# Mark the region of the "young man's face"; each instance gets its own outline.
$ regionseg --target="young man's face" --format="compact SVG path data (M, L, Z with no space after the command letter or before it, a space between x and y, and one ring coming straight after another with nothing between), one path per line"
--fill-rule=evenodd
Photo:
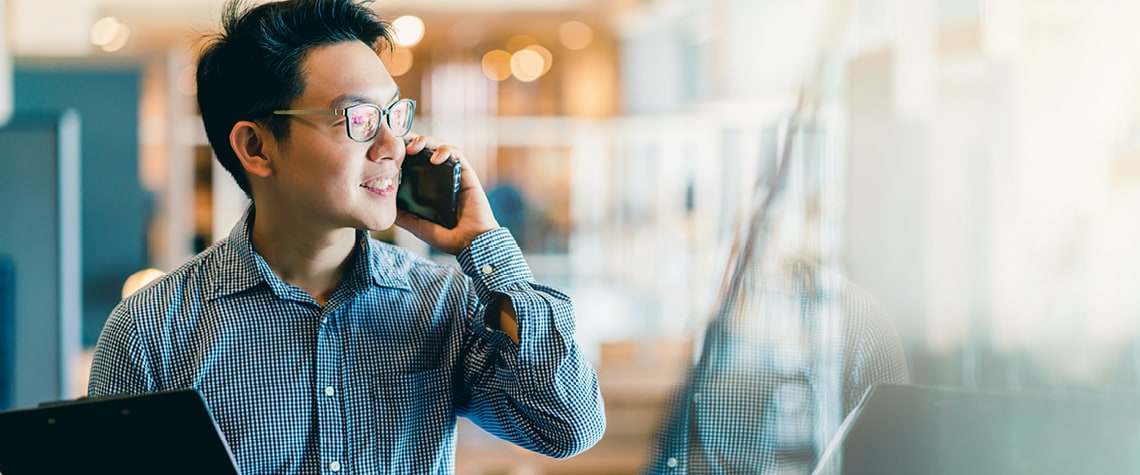
M291 215L305 224L323 227L380 230L390 227L395 219L395 198L400 166L405 154L405 140L394 136L384 120L380 132L369 142L356 142L348 137L343 116L302 115L290 117L290 138L278 144L278 155L271 178L273 199L288 207ZM362 103L370 103L386 108L398 99L398 87L374 51L361 42L353 41L324 46L311 50L300 68L305 84L304 93L291 105L290 109L340 109Z

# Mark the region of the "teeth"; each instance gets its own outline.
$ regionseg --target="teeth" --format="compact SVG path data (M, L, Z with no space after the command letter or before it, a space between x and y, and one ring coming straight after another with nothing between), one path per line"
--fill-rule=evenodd
M383 189L389 188L394 185L394 181L391 177L378 180L362 184L361 186L366 188Z

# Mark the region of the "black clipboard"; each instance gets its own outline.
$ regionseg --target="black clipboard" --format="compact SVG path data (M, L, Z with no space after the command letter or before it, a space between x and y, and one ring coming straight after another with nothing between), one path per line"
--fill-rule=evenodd
M206 403L196 390L184 389L135 395L92 398L43 404L39 407L0 412L0 475L96 473L135 474L239 474L235 460Z

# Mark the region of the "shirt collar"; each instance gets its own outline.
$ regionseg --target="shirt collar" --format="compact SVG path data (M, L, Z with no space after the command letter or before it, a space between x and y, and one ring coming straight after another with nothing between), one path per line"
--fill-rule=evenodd
M220 249L215 276L214 298L244 291L265 282L279 298L287 298L297 290L282 281L263 258L252 247L252 228L255 217L255 209L252 202L232 229L225 246ZM391 253L382 252L377 243L373 242L367 231L356 230L356 245L349 271L340 287L355 293L366 291L369 285L406 289L410 290L410 285L402 278Z
M242 217L234 226L224 245L220 248L214 279L214 297L219 297L243 291L257 285L265 280L261 274L252 246L252 225L255 212L252 202L247 208Z
M352 269L346 279L347 283L353 286L355 290L363 291L370 284L382 287L387 287L411 290L405 274L399 271L392 252L385 252L381 245L372 239L367 231L357 229L356 234L357 243L353 258Z

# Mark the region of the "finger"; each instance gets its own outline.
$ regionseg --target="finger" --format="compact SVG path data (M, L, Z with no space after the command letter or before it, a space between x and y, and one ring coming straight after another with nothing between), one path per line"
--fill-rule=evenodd
M431 158L431 163L438 165L443 163L450 158L456 158L458 161L464 157L457 147L446 145L441 145L435 152Z
M428 141L426 136L414 135L414 137L410 132L409 135L405 136L406 142L406 154L413 155L419 153L425 148L427 147Z
M460 186L461 190L472 189L472 188L482 190L482 186L478 177L469 161L463 154L456 154L455 157L460 163L461 167Z

